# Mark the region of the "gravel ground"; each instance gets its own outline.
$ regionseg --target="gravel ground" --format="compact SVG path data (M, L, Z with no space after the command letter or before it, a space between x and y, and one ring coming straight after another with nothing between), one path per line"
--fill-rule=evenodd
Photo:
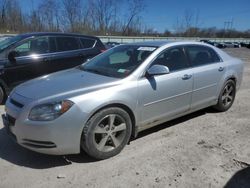
M132 141L119 155L107 160L99 161L95 161L85 155L55 156L48 156L32 152L21 147L11 141L7 136L3 127L2 123L0 123L0 188L11 187L105 187L112 187L116 188L123 187L178 187L189 188L200 187L204 188L222 187L231 188L250 187L250 149L249 145L250 141L250 83L250 50L242 48L240 49L226 49L226 51L232 55L240 58L246 62L243 82L240 90L237 94L235 102L231 109L224 113L216 113L209 109L200 111L167 123L158 126L140 133L138 138ZM3 113L3 106L0 106L0 112Z

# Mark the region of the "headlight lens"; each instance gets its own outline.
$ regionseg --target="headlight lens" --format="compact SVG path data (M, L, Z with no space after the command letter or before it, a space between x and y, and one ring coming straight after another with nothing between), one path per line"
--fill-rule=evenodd
M71 101L67 100L63 100L63 101L52 103L44 104L36 106L30 110L29 119L35 121L51 121L57 118L61 115L66 112L72 107L74 103Z

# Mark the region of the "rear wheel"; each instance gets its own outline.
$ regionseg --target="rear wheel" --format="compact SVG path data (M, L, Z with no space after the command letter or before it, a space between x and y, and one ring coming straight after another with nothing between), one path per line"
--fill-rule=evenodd
M114 107L112 108L108 108L104 109L97 113L89 120L84 128L82 139L82 147L86 153L93 157L97 159L106 159L118 154L125 146L128 142L130 138L132 127L131 119L128 113L124 110L120 108Z
M236 89L235 82L232 80L228 80L224 85L224 87L222 89L218 99L218 103L214 106L215 109L221 112L227 111L232 105L234 101L236 93Z

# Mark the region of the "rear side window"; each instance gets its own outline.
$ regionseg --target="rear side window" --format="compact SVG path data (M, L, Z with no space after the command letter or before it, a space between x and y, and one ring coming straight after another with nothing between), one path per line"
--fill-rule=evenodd
M105 46L103 44L100 40L97 40L95 47L102 50L105 50Z
M83 48L92 48L94 45L96 41L92 39L82 38L80 38L80 40L82 44Z
M220 62L221 60L214 50L208 47L200 46L188 46L186 47L187 53L191 62L193 66L199 66L206 65L212 63Z
M57 47L57 51L67 51L80 49L80 46L77 38L71 37L56 37Z
M175 47L166 50L162 53L154 60L153 64L157 64L166 66L169 68L170 72L176 71L187 68L189 66L185 55L182 47Z

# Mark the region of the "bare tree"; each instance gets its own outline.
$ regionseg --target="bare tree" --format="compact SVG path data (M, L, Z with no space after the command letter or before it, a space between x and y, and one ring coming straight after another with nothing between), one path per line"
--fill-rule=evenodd
M66 28L69 26L71 32L79 32L79 28L81 24L83 7L82 8L83 3L82 0L62 0L62 10L61 14L62 18L61 22L64 26Z
M175 30L177 35L192 36L198 35L197 34L199 29L198 28L201 24L199 14L199 10L186 9L184 12L183 16L181 18L177 17L176 22L174 25Z
M126 22L125 23L123 31L123 35L128 34L126 35L130 35L130 30L134 28L134 27L138 27L138 24L140 24L140 17L139 17L142 12L143 12L145 8L145 4L144 0L128 0L129 5L128 7L129 11L129 15L126 17L128 18ZM136 31L139 28L135 28ZM130 26L133 25L133 27Z
M43 0L39 6L38 9L39 12L41 17L41 22L43 23L45 30L50 31L59 31L59 2L56 0Z
M91 22L93 23L92 25L94 30L98 30L100 34L104 34L108 33L111 26L113 27L118 24L117 21L117 16L118 4L116 0L104 0L106 1L100 0L90 0L88 1L89 5L90 15L92 19Z
M4 29L6 27L5 23L6 25L6 10L7 0L1 0L0 3L0 12L1 16L0 21L0 30Z

